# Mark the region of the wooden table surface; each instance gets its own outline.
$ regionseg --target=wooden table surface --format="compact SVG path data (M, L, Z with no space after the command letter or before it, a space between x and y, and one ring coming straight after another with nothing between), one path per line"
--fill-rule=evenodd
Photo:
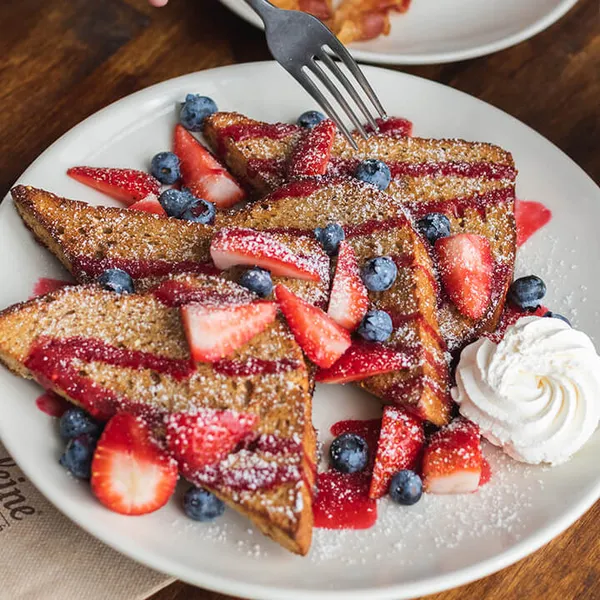
M123 96L160 81L197 70L270 58L261 32L231 14L215 0L173 0L167 9L151 9L144 0L4 0L0 5L2 32L0 39L0 199L30 162L58 137L92 113ZM489 57L447 65L402 68L408 72L450 85L501 108L540 132L564 151L596 180L600 181L600 36L597 0L583 0L558 23L534 39ZM574 526L539 552L504 571L456 590L431 596L437 600L587 599L600 598L600 502ZM226 600L225 596L177 583L157 594L152 600Z

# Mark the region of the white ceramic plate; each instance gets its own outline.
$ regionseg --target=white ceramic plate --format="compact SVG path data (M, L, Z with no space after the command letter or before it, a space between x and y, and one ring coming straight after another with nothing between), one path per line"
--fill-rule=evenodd
M360 61L382 64L434 64L463 60L489 54L517 44L539 33L554 23L576 4L577 0L413 0L409 11L404 14L392 14L391 34L373 40L351 44L350 49L354 57ZM263 26L260 18L241 0L219 0L241 17L257 26Z
M311 554L305 558L293 556L261 536L244 519L230 511L216 524L193 523L184 516L176 499L159 512L143 517L124 517L108 511L93 498L87 485L74 481L58 464L61 447L54 420L39 411L34 402L41 389L0 369L0 437L29 478L60 510L95 536L132 558L193 584L235 595L263 600L350 599L400 599L424 595L474 580L504 567L537 549L575 521L600 496L600 433L567 465L554 469L523 467L488 449L494 472L492 482L475 495L425 498L412 508L403 508L381 501L379 522L373 529L361 532L330 532L317 529ZM595 262L589 259L600 255L600 239L595 226L600 220L600 190L569 158L535 132L499 110L452 89L422 79L369 67L367 73L390 113L413 119L417 136L455 136L498 143L513 152L520 171L518 189L521 198L541 200L554 211L554 221L530 240L521 253L522 272L535 272L546 279L549 289L548 305L574 319L574 323L600 341L600 293ZM291 121L313 103L275 63L259 63L207 71L166 82L123 99L80 124L51 147L23 174L19 181L94 203L107 203L107 198L67 178L66 167L78 164L146 168L152 154L168 148L176 115L175 106L189 91L212 95L223 110L238 110L259 119ZM0 308L28 297L39 276L66 277L58 262L31 239L8 198L0 207ZM326 441L329 424L344 418L376 416L379 404L366 394L348 386L320 386L315 394L315 423ZM258 80L269 95L256 90Z

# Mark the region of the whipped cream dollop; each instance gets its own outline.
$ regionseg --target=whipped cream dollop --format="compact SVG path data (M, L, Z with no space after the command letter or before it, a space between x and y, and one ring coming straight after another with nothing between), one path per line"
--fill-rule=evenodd
M497 344L486 338L482 338L466 347L462 352L456 373L456 387L452 389L452 396L459 406L461 414L479 425L483 436L517 460L531 464L548 463L555 465L566 461L583 446L597 428L600 415L600 359L589 337L558 318L524 317L507 330L502 340Z

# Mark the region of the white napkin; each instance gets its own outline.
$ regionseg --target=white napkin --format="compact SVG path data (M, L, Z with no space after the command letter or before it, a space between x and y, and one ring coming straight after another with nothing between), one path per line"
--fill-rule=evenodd
M142 600L173 582L171 578L148 569L114 551L82 530L55 509L24 476L0 443L0 600Z

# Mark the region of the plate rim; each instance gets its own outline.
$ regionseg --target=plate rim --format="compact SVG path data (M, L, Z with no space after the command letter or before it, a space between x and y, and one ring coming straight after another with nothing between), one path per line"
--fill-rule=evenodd
M375 588L332 590L298 590L288 587L276 587L246 582L201 571L196 571L202 578L190 576L188 569L169 558L155 558L132 540L124 539L115 540L100 526L67 512L69 504L60 493L55 493L42 482L39 486L33 469L21 467L27 478L60 512L87 532L117 551L153 569L191 584L223 593L258 600L296 600L310 598L314 600L362 600L366 594L375 600L405 600L418 596L432 594L460 586L490 575L511 565L534 552L563 532L585 513L600 497L600 478L590 490L558 518L501 553L483 561L448 574L444 574L414 582ZM124 103L132 103L143 95L151 96L160 87L174 85L198 75L218 77L224 73L277 67L273 60L224 66L184 75L160 82L119 99L86 118L61 136L35 159L17 180L21 181L41 161L58 146L69 142L71 137L82 135L77 130L84 125L88 126L101 119ZM559 148L529 126L502 110L473 96L452 88L457 93L484 105L510 119L551 146L597 189L597 184L584 170ZM433 86L450 87L443 84L413 75L370 66L366 70L394 73L394 77L419 80ZM3 423L0 419L0 438L8 451L17 463L13 446L2 435Z
M516 33L502 37L497 40L462 50L431 53L424 52L412 54L402 53L385 53L362 50L356 45L350 44L348 48L353 57L360 62L385 65L417 65L440 64L462 61L489 55L516 45L529 39L539 34L557 22L575 6L579 0L562 0L559 4L549 12L527 27ZM247 13L245 6L241 4L241 0L218 0L226 7L243 20L259 28L264 28L259 17Z

